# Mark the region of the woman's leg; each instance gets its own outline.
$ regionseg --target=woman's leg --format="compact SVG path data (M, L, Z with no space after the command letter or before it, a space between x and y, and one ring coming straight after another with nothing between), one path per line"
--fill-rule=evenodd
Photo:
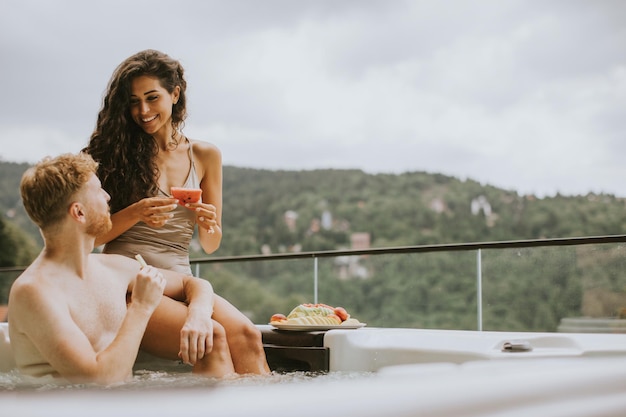
M180 359L178 355L180 350L180 333L187 316L187 305L164 296L161 302L152 315L142 340L141 349L155 356L167 359L176 360ZM213 320L213 347L211 352L194 365L193 372L207 376L220 377L233 374L235 371L230 353L226 332L222 325Z
M242 313L235 307L226 300L218 295L215 295L213 319L221 324L225 330L231 355L235 370L238 374L266 374L270 372L263 346L261 333L257 327Z

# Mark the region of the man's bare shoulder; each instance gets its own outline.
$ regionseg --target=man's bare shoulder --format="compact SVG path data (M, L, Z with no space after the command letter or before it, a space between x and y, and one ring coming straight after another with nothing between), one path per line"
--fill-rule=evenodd
M39 296L39 295L46 290L39 284L39 280L36 274L30 273L27 271L16 279L11 287L10 294L10 300L15 302L20 301L27 301Z
M97 273L104 273L110 279L117 279L127 283L133 282L140 267L138 261L122 255L112 254L103 254L96 253L89 255L91 256L90 263Z
M49 285L46 276L56 275L53 268L47 268L45 264L37 260L22 273L14 282L11 287L10 294L14 298L18 297L19 299L37 297L49 290Z
M8 306L9 310L8 314L16 324L20 319L41 313L45 314L55 303L59 304L63 297L57 286L50 285L49 280L43 279L41 270L37 268L28 269L16 279L10 289Z

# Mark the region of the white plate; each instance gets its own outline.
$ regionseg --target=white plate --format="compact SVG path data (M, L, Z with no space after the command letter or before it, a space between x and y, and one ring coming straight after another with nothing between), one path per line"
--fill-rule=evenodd
M366 323L361 323L350 325L309 325L291 324L269 323L272 326L280 330L303 331L320 331L336 329L357 329L366 326Z

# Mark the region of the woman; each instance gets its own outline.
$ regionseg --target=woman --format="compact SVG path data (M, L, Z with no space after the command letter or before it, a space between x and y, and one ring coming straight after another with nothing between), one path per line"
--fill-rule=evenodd
M145 50L126 59L115 70L109 83L97 121L96 127L85 150L99 163L98 174L104 188L111 196L110 202L113 226L110 232L97 238L96 245L105 244L103 251L133 257L140 253L149 265L191 274L189 259L189 245L197 223L199 241L205 252L210 254L219 247L222 235L221 223L222 203L222 171L221 154L218 148L208 143L189 139L180 132L186 117L186 85L183 68L178 61L159 51ZM216 296L214 301L222 306L214 310L228 313L212 317L225 328L236 373L264 373L268 371L259 331L244 315L224 299ZM153 315L141 347L158 356L175 358L178 353L179 334L185 321L186 307L165 297ZM171 187L201 188L203 201L180 206L170 195Z
M190 274L189 257L189 244L193 235L195 224L199 227L199 241L206 254L214 253L221 241L222 181L221 153L217 147L205 142L190 140L180 132L186 116L186 83L182 66L177 61L158 51L148 50L131 56L119 65L111 79L98 118L96 128L86 149L100 164L98 174L104 189L111 194L111 210L114 227L111 232L98 238L97 245L105 243L104 252L133 256L139 252L150 265ZM171 187L202 188L202 202L179 206L170 194Z

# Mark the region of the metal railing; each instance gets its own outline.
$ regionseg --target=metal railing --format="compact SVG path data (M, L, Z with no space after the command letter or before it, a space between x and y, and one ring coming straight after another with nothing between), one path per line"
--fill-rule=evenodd
M313 259L313 296L314 304L318 302L319 279L318 274L318 260L322 258L335 258L345 256L434 253L435 252L476 251L476 276L477 330L483 331L482 251L490 249L505 249L573 246L618 243L626 243L626 235L605 235L599 236L518 240L423 245L377 248L337 250L306 252L269 254L265 255L252 255L198 258L192 260L192 266L195 266L196 275L199 275L199 268L201 264L216 263L251 262L302 259Z
M200 266L206 264L214 264L277 261L283 261L299 259L312 259L313 301L318 302L319 279L318 274L318 260L325 258L336 258L345 256L419 254L442 252L476 252L476 280L477 330L483 330L483 251L494 249L510 249L575 246L620 243L626 243L626 235L614 235L562 238L499 241L439 244L377 248L335 250L308 252L266 254L233 256L216 256L192 259L192 268L195 268L196 276L200 276L199 271ZM0 267L0 273L13 273L23 271L26 267Z
M228 256L218 256L195 258L191 260L192 265L214 263L222 263L298 259L313 259L346 256L396 254L443 252L458 251L468 251L482 249L498 249L567 246L612 243L626 243L626 234L619 235L612 235L581 237L518 240L459 243L433 244L377 248L333 250L323 251L301 252ZM22 272L27 266L16 266L14 267L0 267L0 272Z

